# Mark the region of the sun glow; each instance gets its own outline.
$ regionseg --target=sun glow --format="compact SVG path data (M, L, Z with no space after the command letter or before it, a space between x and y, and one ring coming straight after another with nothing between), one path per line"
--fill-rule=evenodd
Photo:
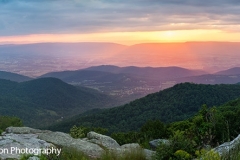
M0 37L0 44L23 44L30 43L51 42L111 42L129 45L140 43L156 43L175 42L198 41L230 41L235 42L240 41L240 33L236 32L226 32L219 30L170 30L168 31L161 31L139 32L114 32L100 33L78 34L40 34L30 35L10 36Z

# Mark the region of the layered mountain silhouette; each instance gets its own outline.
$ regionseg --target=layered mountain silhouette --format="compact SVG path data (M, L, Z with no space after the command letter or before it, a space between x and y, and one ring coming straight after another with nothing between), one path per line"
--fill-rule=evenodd
M31 80L32 78L18 74L4 71L0 71L0 79L4 79L13 81L20 82Z

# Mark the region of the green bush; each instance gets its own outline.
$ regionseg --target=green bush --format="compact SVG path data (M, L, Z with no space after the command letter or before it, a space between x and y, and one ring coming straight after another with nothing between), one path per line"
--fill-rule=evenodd
M0 116L0 132L5 130L6 128L10 126L19 127L23 126L22 120L16 117L4 116Z
M197 157L198 155L198 160L221 160L222 159L219 154L213 151L213 150L208 151L201 149L203 150L197 151L196 152Z
M81 126L77 127L75 124L70 130L70 135L74 138L82 138L86 137L88 132L93 131L100 134L105 134L109 131L107 129L98 127L98 128L89 127L85 127Z
M70 135L74 138L82 138L86 137L85 128L81 127L78 127L74 125L70 130Z
M177 150L174 154L175 157L180 160L188 160L192 159L192 156L188 153L185 151L181 150Z
M175 132L173 136L171 136L169 140L171 142L168 144L161 142L160 143L157 148L156 150L156 154L155 159L159 160L178 159L181 152L181 157L184 152L186 157L187 156L188 158L187 154L191 155L195 152L194 149L194 142L189 139L184 133L184 131L179 131L179 130ZM180 152L178 151L181 150Z

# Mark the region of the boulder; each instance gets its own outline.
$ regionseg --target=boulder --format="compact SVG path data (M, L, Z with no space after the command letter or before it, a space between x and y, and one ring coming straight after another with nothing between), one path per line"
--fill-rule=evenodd
M104 153L104 149L99 146L99 145L92 143L79 139L75 139L73 138L68 134L60 132L49 132L47 133L37 133L37 134L39 137L41 139L59 146L74 148L77 150L78 150L91 157L99 157Z
M156 151L148 150L149 149L144 149L145 157L146 155L146 160L152 160L156 153Z
M137 143L132 143L130 144L125 144L121 146L121 149L127 150L134 149L141 149L142 147Z
M169 140L165 139L156 139L151 141L150 140L149 144L151 148L155 150L159 144L160 143L169 144L170 143Z
M41 159L35 156L31 156L33 157L29 157L28 160L39 160Z
M22 134L28 134L33 133L31 134L40 133L46 132L44 133L51 132L51 131L46 130L32 129L34 128L24 127L8 127L5 132L5 133L9 133Z
M20 149L22 148L25 149L42 149L47 148L47 149L51 148L57 150L61 152L61 147L67 147L75 149L83 153L88 156L96 159L101 157L103 153L110 151L116 154L116 156L120 156L124 153L129 152L133 152L140 153L142 150L146 156L146 158L150 160L152 156L155 152L148 150L142 148L139 144L135 143L127 144L120 146L115 140L108 136L102 135L94 132L90 132L87 134L87 138L81 139L74 139L68 134L60 132L51 132L53 131L35 129L27 127L8 127L4 133L0 137L0 149L5 148L11 150L11 147L16 147ZM19 159L21 154L0 154L0 159L4 159L11 158ZM33 156L28 159L31 160L37 160L40 159L36 156ZM35 154L38 155L40 154Z
M45 141L37 138L38 136L34 134L21 134L7 133L3 134L5 135L0 136L0 147L2 150L1 149L0 159L8 159L12 158L19 159L21 155L25 153L28 154L33 154L37 155L41 154L41 153L40 149L49 148L49 147L53 147L53 144L49 143L48 143Z
M90 132L87 134L87 138L90 140L88 140L89 142L97 144L108 149L120 148L120 146L115 140L108 136L102 135L95 132Z
M233 150L237 148L235 147L238 147L240 143L240 135L237 136L239 137L237 137L233 140L229 142L226 142L217 147L213 149L215 152L219 153L220 157L221 156L228 153Z

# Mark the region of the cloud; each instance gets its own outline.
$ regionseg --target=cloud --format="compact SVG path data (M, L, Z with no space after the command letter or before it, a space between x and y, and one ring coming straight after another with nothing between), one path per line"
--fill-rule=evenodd
M239 31L240 15L240 0L214 0L210 1L188 0L123 0L54 0L0 0L0 36L34 34L57 34L80 33L109 32L136 31L155 31L170 30L193 29L220 29L228 31Z

